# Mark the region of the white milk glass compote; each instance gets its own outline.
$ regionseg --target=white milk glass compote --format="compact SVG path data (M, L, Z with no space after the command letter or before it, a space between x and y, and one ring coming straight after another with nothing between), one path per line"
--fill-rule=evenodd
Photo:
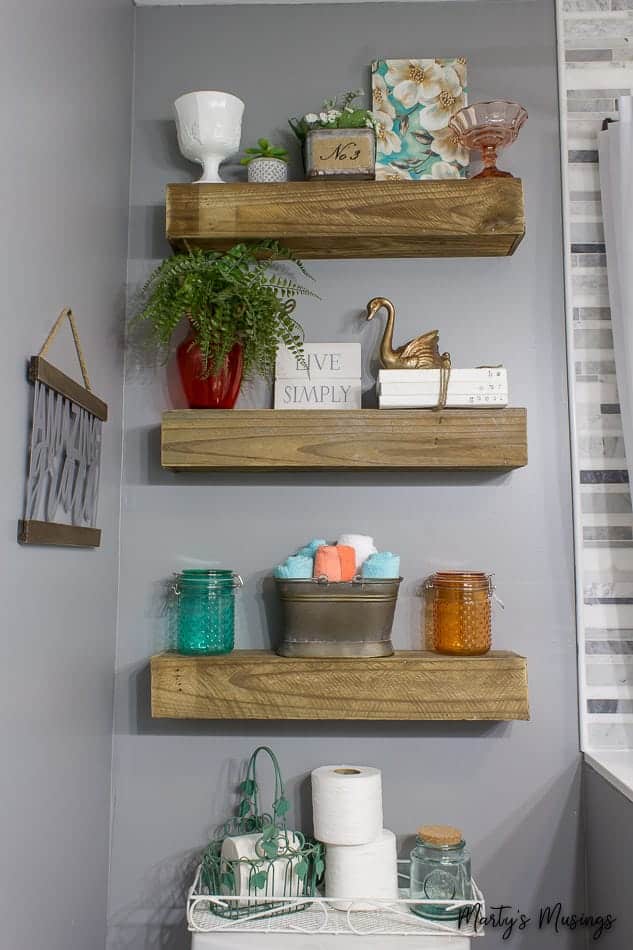
M222 183L223 179L219 176L219 164L238 151L240 146L242 120L244 109L244 102L233 94L217 91L198 91L185 94L174 102L179 149L185 158L203 165L203 173L198 183Z

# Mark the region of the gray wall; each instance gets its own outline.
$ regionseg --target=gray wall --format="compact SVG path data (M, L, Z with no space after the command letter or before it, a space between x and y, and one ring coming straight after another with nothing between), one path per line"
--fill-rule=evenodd
M0 748L3 770L0 817L2 946L73 950L103 947L105 942L121 443L122 358L119 344L127 241L132 40L132 10L127 0L4 0L0 20L2 147L0 151L3 234L2 269L3 315L0 354L0 424L3 438L0 555L2 570L1 626L2 630ZM17 518L21 516L32 387L26 383L26 359L39 348L58 313L67 304L75 309L95 391L109 403L111 419L104 429L100 508L103 545L98 552L22 547L16 543ZM77 376L69 330L65 330L51 350L51 361Z
M617 919L611 930L599 940L610 950L630 950L633 930L633 879L631 873L631 856L633 852L633 803L595 771L590 765L586 764L583 769L583 808L585 824L587 873L587 909L591 914L612 915Z
M501 95L524 102L531 118L504 163L525 179L528 235L514 257L502 260L312 262L322 302L301 303L299 314L311 339L362 339L366 360L374 352L380 327L363 323L359 313L373 294L390 295L398 307L397 337L403 340L437 325L456 365L504 361L509 369L513 404L528 407L530 465L510 475L461 474L177 475L159 469L159 413L179 400L171 373L153 371L131 352L126 383L125 468L114 760L114 804L110 894L110 947L186 946L182 900L196 854L233 804L233 783L253 745L263 740L273 745L287 776L296 820L309 822L308 773L312 766L344 760L380 766L384 771L385 823L401 837L405 853L412 831L423 821L449 821L462 826L474 849L474 867L490 901L533 911L553 898L582 909L575 645L561 250L561 222L554 13L550 0L527 3L469 3L144 9L137 10L130 261L133 285L168 251L162 235L165 183L191 180L197 169L179 157L171 115L172 102L180 93L197 88L226 88L241 96L247 103L243 141L284 134L286 117L317 107L324 96L360 85L374 56L468 55L472 100ZM382 548L400 551L405 581L394 634L399 648L419 644L418 581L434 569L469 565L494 571L505 610L496 615L496 645L528 655L532 722L508 724L320 724L172 723L149 718L147 658L162 645L161 591L164 580L190 557L238 569L247 579L238 609L238 644L265 647L272 641L261 596L262 580L279 560L311 536L335 537L342 530L372 533ZM540 935L539 948L579 946L580 935ZM531 947L529 933L514 937L513 947ZM497 932L486 945L502 946Z

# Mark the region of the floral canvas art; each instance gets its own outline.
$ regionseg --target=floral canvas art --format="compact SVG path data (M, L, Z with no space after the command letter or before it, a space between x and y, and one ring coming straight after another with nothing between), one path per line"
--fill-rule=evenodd
M469 151L460 146L455 135L448 127L449 119L467 103L467 75L466 60L462 58L444 59L417 59L377 60L372 65L372 98L377 140L376 163L376 179L381 180L403 179L407 180L459 178L467 177Z

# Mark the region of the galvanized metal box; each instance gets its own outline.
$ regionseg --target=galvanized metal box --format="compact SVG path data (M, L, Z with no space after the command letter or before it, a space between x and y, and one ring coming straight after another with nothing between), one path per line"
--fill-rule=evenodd
M283 639L277 651L281 656L298 657L379 657L394 654L391 634L400 579L370 579L358 578L350 582L329 582L322 579L305 580L279 579L275 581L282 605L283 619Z
M375 156L376 150L375 133L372 128L365 127L357 129L315 129L308 132L305 142L305 157L306 179L320 178L371 180L375 178Z

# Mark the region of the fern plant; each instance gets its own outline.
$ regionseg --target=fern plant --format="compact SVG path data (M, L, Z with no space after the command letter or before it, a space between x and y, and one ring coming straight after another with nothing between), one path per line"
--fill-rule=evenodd
M149 323L153 340L168 355L173 334L183 318L188 319L195 339L201 350L205 376L218 371L236 342L243 346L244 377L259 373L267 378L273 375L277 349L284 344L298 360L303 360L303 330L292 315L299 295L318 296L288 276L279 267L280 262L292 263L306 277L312 279L294 253L274 241L261 241L250 245L237 244L225 253L195 249L184 255L177 255L162 262L150 276L142 290L140 308L135 319Z

